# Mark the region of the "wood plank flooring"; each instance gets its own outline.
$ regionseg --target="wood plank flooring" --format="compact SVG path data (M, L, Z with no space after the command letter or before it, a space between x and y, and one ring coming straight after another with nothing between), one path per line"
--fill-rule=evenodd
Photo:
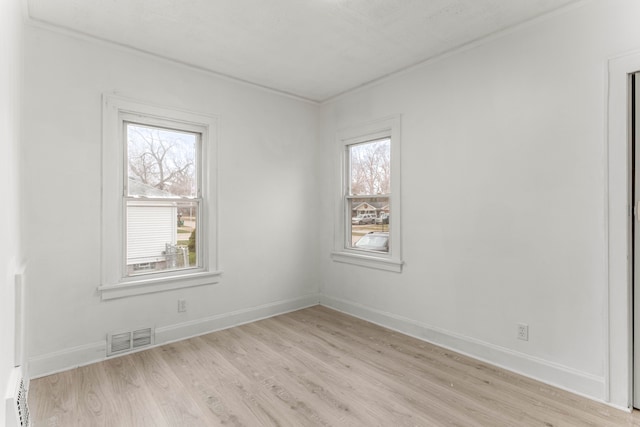
M630 414L578 396L321 306L310 308L109 360L34 380L30 384L29 403L34 426L279 426L640 426L640 416L637 411Z

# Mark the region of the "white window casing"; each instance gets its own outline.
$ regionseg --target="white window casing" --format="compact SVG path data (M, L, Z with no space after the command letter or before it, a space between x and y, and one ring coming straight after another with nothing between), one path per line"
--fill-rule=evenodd
M101 283L98 290L103 300L130 296L194 286L208 285L218 283L221 274L218 264L217 133L218 121L215 116L146 104L118 96L104 94L103 99L102 180L101 267ZM196 229L198 246L197 267L138 275L127 275L127 265L134 263L126 257L139 256L139 264L154 263L154 253L159 249L160 241L171 237L167 243L175 244L176 208L172 206L171 200L158 201L157 206L144 206L144 198L139 207L134 203L126 207L126 171L124 131L125 123L132 120L151 126L166 127L201 134L198 164L199 193L193 201L200 207ZM127 236L147 234L154 220L160 227L157 234L158 242L151 239L143 245L128 244ZM146 209L148 217L142 222L139 217L141 209Z
M336 161L337 180L335 200L334 226L334 249L331 255L334 261L394 272L401 272L403 266L401 236L401 196L400 167L401 161L400 146L401 138L400 131L401 119L400 115L394 116L342 129L337 134ZM358 144L379 140L386 138L390 139L391 178L390 193L381 196L389 198L389 205L384 207L390 212L389 237L389 252L380 252L361 250L354 247L348 240L352 239L351 230L351 206L347 206L348 200L359 198L350 194L349 147Z

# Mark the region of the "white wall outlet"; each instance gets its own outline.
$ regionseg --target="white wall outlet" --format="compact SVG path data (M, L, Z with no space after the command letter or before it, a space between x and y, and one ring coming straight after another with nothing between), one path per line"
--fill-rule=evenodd
M517 338L521 340L528 341L529 335L529 327L527 324L519 323L518 325L517 334Z
M178 302L178 312L186 312L187 310L187 303L185 299L179 299Z

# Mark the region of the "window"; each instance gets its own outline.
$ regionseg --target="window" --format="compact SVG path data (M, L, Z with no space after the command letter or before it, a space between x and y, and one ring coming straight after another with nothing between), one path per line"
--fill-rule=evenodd
M125 209L125 276L150 272L193 268L199 266L197 254L200 241L197 237L197 226L201 203L199 155L202 133L164 128L137 123L135 118L122 113L126 157L124 170L123 205ZM139 268L152 263L154 268Z
M204 115L151 106L112 96L104 96L103 159L102 283L99 288L103 299L108 299L178 288L216 283L220 274L217 270L216 209L216 118Z
M332 257L335 261L400 272L402 267L400 243L400 190L399 176L400 154L400 117L396 117L344 130L338 134L339 157L341 176L341 190L335 240L335 250Z
M390 202L389 204L391 177L390 138L386 137L381 139L348 145L346 146L347 166L346 174L348 187L344 197L344 204L347 208L347 216L351 218L347 223L348 232L346 247L351 248L381 252L389 252L389 242Z

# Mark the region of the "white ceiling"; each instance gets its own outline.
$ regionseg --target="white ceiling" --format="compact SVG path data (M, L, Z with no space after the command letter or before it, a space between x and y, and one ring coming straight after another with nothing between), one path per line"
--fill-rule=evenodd
M32 19L100 38L256 84L317 101L322 101L369 82L416 64L470 42L559 8L577 0L27 0Z

